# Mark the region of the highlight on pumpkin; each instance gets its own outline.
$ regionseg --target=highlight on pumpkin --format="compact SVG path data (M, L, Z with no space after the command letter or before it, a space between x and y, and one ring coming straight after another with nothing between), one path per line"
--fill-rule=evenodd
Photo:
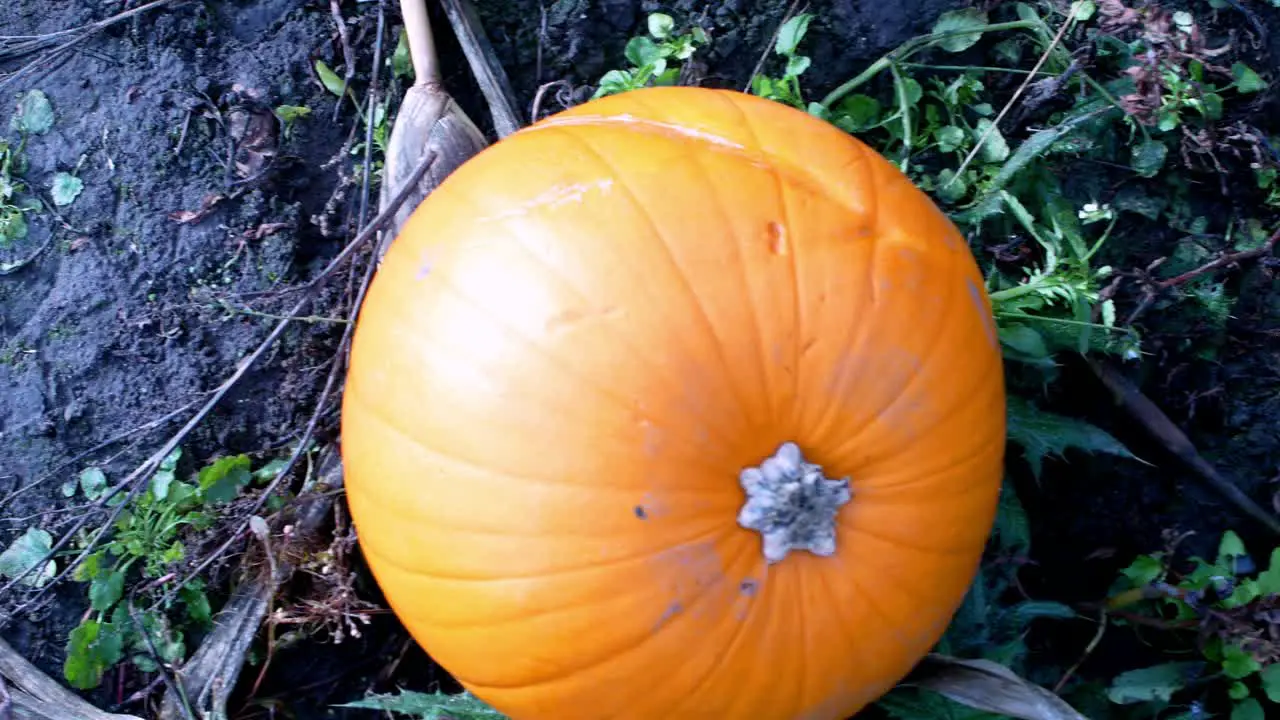
M1272 3L1105 0L682 3L431 0L223 3L18 0L0 5L0 81L11 97L0 164L0 720L385 717L511 720L1179 719L1280 717L1280 537L1277 336L1280 331L1280 123L1274 115L1280 10Z

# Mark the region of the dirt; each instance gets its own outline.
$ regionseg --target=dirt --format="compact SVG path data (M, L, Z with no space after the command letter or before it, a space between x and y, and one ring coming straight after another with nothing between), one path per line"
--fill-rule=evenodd
M0 494L40 483L0 508L0 547L29 526L63 516L60 485L91 463L105 463L111 478L124 475L188 418L192 410L120 441L112 439L208 396L273 327L271 319L228 310L217 299L274 314L288 305L273 294L309 279L342 245L355 224L355 192L329 207L340 169L328 165L351 131L351 108L332 122L335 99L314 79L312 58L340 68L343 60L328 2L321 0L232 0L156 9L105 31L36 76L2 87L5 118L17 94L36 87L48 94L57 117L51 132L29 140L27 182L43 190L57 171L75 171L85 188L71 206L33 216L29 237L0 250L0 264L27 257L52 238L52 245L29 264L0 278ZM1026 575L1029 592L1067 602L1098 599L1126 557L1160 548L1167 529L1200 531L1189 545L1207 555L1228 526L1259 543L1261 535L1115 412L1085 370L1070 366L1049 407L1086 417L1111 430L1155 466L1073 453L1065 461L1049 461L1039 483L1020 470L1016 479L1031 520L1035 564ZM476 4L525 114L542 84L564 80L573 91L543 103L542 115L587 97L653 9L698 19L714 39L699 72L702 85L743 88L789 6L788 0L654 1L644 0L498 0ZM1210 459L1268 506L1271 481L1280 473L1280 357L1275 354L1280 298L1275 282L1255 271L1233 281L1242 299L1211 359L1176 343L1157 315L1147 320L1155 352L1141 382ZM276 451L294 440L309 418L343 326L333 322L297 323L184 443L186 468L220 454ZM308 643L280 653L246 718L279 700L299 718L344 716L326 707L357 699L368 689L451 687L449 678L412 645L393 618L379 614L363 634L341 646ZM804 46L815 61L804 82L811 94L830 89L965 0L833 0L810 4L816 18ZM83 587L71 585L35 613L14 618L0 634L52 676L60 679L65 635L84 611ZM83 0L11 0L0 7L0 35L39 34L76 27L130 4ZM313 108L284 138L275 126L265 141L276 153L246 173L227 168L230 118L240 112L259 117L283 104ZM443 16L432 8L448 84L465 109L488 131L486 112ZM1037 639L1043 652L1074 658L1083 642L1078 629ZM374 30L374 3L342 4L355 36ZM1127 245L1131 266L1168 253L1161 237ZM107 706L122 700L125 686L112 676L91 697ZM344 297L341 283L309 312L317 317L340 311ZM1272 30L1269 53L1280 57L1280 12L1258 13ZM197 221L181 223L171 214L195 211L216 195L228 196ZM371 41L357 53L366 73ZM365 583L363 593L377 602L377 590Z

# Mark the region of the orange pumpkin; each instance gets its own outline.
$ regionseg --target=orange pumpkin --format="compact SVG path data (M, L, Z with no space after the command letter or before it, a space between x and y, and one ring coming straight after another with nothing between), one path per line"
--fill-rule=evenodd
M429 654L477 696L516 720L732 718L829 720L849 716L890 689L938 641L974 576L995 513L1004 454L1005 400L1000 353L982 277L961 235L929 199L875 152L827 123L778 103L731 91L660 87L588 102L514 134L462 165L416 210L385 258L358 319L341 420L347 492L361 547L393 610Z

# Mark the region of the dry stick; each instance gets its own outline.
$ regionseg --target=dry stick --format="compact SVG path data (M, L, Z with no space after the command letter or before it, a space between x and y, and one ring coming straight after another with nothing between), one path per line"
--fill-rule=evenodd
M291 322L293 316L301 315L303 309L333 272L364 244L374 237L379 229L394 216L395 212L416 187L416 181L406 185L391 203L314 278L303 288L303 296L278 324L257 349L241 362L234 373L218 387L211 399L161 448L99 500L98 505L104 505L126 487L133 485L124 502L117 505L107 522L103 523L81 552L66 568L31 599L25 602L9 615L16 615L40 599L45 593L72 572L89 555L99 539L146 483L135 482L156 468L163 460L212 410L249 369L278 339ZM46 565L88 520L88 514L59 540L45 557L0 587L0 597L9 591L29 574ZM300 454L299 449L290 464L277 475L257 506L262 504ZM428 154L415 171L414 176L420 179L434 161L435 155ZM0 618L1 626L7 618ZM233 539L223 547L229 547Z
M503 138L519 130L521 126L516 109L515 94L511 87L509 79L484 31L479 16L470 0L441 0L449 21L460 43L475 78L488 104L495 130L499 138Z
M1179 459L1190 467L1213 488L1245 515L1259 522L1273 534L1280 535L1280 519L1264 510L1235 485L1224 477L1198 453L1193 443L1162 410L1117 370L1110 365L1093 358L1085 358L1094 372L1112 393L1117 403Z
M344 58L344 73L342 89L334 108L332 122L337 123L351 83L355 75L355 58L350 41L349 31L340 10L340 0L330 0L331 14L337 27ZM366 105L369 117L373 118L373 105ZM372 126L372 120L367 125Z
M996 130L1000 123L1016 103L1033 79L1037 77L1041 68L1051 55L1074 22L1082 0L1076 0L1069 9L1067 18L1062 24L1052 41L1042 54L1033 68L1026 76L1015 92L994 120L983 133L975 145L966 156L954 175L947 183L945 187L949 187L955 180L961 176L974 159L989 138Z

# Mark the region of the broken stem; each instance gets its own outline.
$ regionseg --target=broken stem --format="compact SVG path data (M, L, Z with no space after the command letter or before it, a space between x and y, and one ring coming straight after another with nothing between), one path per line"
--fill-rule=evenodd
M434 36L431 27L425 0L401 0L401 10L409 46L410 55L415 75L415 85L421 86L433 84L441 85L443 81Z

